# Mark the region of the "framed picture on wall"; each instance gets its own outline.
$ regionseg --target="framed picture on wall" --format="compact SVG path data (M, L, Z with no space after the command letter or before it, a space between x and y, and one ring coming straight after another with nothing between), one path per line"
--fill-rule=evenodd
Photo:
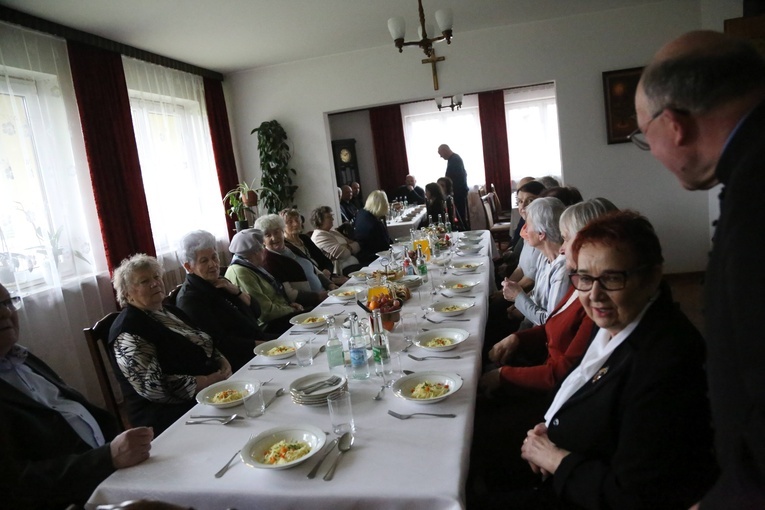
M637 127L634 99L636 89L643 67L602 72L604 89L607 137L607 144L613 144L629 142L629 136Z

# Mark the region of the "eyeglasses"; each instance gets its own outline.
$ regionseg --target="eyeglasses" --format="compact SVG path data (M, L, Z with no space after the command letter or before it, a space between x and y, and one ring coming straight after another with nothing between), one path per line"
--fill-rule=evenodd
M570 281L576 290L583 291L590 291L593 287L596 280L602 289L608 291L612 291L621 290L625 288L629 276L639 272L647 268L649 266L641 266L632 270L622 271L607 271L597 277L589 275L573 272L569 274Z
M21 309L23 304L22 298L18 296L14 296L0 302L0 306L4 306L6 308L10 311L17 311Z
M666 108L666 106L660 110L656 112L646 124L644 132L639 127L628 136L628 139L636 146L641 150L647 151L650 150L650 146L645 137L645 135L651 123L663 113Z

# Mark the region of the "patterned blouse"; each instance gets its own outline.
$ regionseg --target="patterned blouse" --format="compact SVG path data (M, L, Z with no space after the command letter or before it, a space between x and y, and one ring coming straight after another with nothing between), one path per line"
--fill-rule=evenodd
M196 392L196 376L184 375L164 374L159 362L154 344L137 335L123 332L114 341L115 357L120 370L138 394L148 400L161 403L182 403L193 399ZM165 309L158 311L144 311L152 318L174 332L182 335L193 343L202 347L206 354L219 361L223 356L214 348L212 338L204 332L193 328Z

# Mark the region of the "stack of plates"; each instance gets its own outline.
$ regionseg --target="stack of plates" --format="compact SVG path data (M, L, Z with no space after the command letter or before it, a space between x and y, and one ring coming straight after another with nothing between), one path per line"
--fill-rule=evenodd
M293 402L297 404L311 406L322 406L327 405L327 397L337 393L348 388L348 382L346 376L341 376L341 380L335 385L325 387L309 394L298 391L298 388L302 388L315 383L326 380L335 375L328 372L320 372L301 377L291 383L289 389Z

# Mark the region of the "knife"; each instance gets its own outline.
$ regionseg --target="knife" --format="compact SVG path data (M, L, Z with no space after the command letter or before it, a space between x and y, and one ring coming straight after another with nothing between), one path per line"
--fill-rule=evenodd
M329 443L329 448L325 452L319 459L316 464L312 469L307 475L307 478L312 479L315 477L319 469L323 462L338 442L338 438L336 438Z

